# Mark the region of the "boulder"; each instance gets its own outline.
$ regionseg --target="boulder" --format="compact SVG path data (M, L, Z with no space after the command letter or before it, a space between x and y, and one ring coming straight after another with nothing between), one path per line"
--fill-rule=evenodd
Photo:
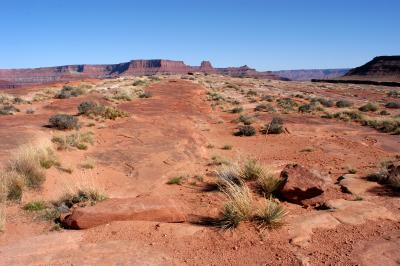
M152 221L172 223L178 223L186 221L186 217L182 210L183 208L174 201L170 199L164 199L152 197L139 197L135 198L110 199L92 206L84 208L75 208L71 214L65 217L62 221L63 225L75 229L85 229L108 223L115 221L133 220Z
M304 201L313 198L317 197L323 194L326 189L331 185L330 177L324 177L316 173L312 172L306 168L300 165L296 164L289 164L285 166L280 175L285 181L283 186L279 193L282 198L290 202L303 205Z

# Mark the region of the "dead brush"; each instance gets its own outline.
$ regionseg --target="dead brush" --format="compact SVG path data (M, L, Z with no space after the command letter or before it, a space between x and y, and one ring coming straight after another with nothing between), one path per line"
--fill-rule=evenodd
M86 144L92 144L94 143L94 139L93 135L95 135L91 132L82 133L78 132L76 132L71 134L65 135L59 135L55 136L52 138L52 142L56 144L58 150L65 150L71 148L76 148L81 150L85 150L88 148Z

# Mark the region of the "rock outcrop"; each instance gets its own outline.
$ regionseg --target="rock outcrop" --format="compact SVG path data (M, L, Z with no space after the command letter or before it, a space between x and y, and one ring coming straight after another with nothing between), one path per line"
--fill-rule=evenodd
M220 74L238 77L252 77L270 79L282 79L270 72L260 72L246 66L238 67L218 68L214 68L209 61L203 61L200 66L191 66L187 65L182 61L156 59L154 60L134 60L125 63L105 65L73 65L27 69L0 69L0 88L9 88L28 85L42 84L56 82L62 82L82 79L87 78L106 78L124 76L133 76L163 74L185 74L189 72L201 72L211 74Z
M318 174L314 173L310 171L306 168L300 165L296 164L289 164L285 166L280 175L281 178L285 180L285 183L279 193L282 198L290 202L303 205L303 204L307 204L307 200L320 196L328 189L331 184L329 178L325 178Z
M292 80L299 81L305 81L315 79L328 79L340 77L346 74L350 69L316 69L294 70L289 70L273 71L272 73L279 76Z
M182 207L172 200L155 198L153 197L138 197L136 198L110 199L90 207L74 209L71 214L62 219L62 223L69 228L78 229L85 229L108 223L114 221L134 220L149 221L154 221L172 223L177 223L186 221L186 217L182 211Z

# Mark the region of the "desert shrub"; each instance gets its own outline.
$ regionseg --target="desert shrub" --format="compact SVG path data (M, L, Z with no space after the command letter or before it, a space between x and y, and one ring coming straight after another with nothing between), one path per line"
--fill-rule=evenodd
M66 114L56 114L58 115L54 115L49 118L49 123L51 127L61 130L70 129L74 129L78 128L78 118L74 116Z
M91 132L82 133L78 132L77 132L67 135L63 135L55 136L52 138L52 142L56 144L58 150L64 150L69 148L72 147L85 150L87 149L87 144L93 144L94 140L93 133Z
M399 109L400 107L400 103L398 102L389 102L385 104L386 109L387 108L394 109Z
M232 145L224 145L224 147L223 145L221 149L226 150L231 150L232 149Z
M26 203L23 207L24 210L33 212L34 211L41 211L47 208L46 203L43 201L31 201L33 202Z
M166 184L171 185L181 185L184 179L185 179L184 176L178 176L174 177L169 180L168 180Z
M340 100L336 102L336 107L340 108L344 108L351 107L352 105L352 103L346 100Z
M386 116L391 114L387 111L385 110L383 110L378 114Z
M224 97L220 94L216 92L210 92L206 93L208 94L208 99L209 99L213 101L220 101L224 100Z
M81 165L80 163L80 167L84 169L94 169L96 165L96 160L93 158L88 157Z
M65 99L82 95L86 93L86 89L81 87L65 86L54 96L58 99Z
M392 90L390 91L386 94L390 97L396 98L400 98L400 91L396 90Z
M239 113L243 112L243 107L239 106L240 107L235 107L230 110L231 113Z
M267 123L262 130L262 133L265 134L279 134L284 132L283 123L283 119L282 119L279 117L273 117L270 123Z
M253 201L250 189L245 185L240 186L232 182L226 182L222 190L222 191L228 199L228 203L225 203L222 215L221 224L223 228L234 228L238 226L242 221L247 220L251 217L252 213L252 203Z
M274 97L270 95L262 95L261 98L262 101L273 102L274 101Z
M257 96L257 92L253 90L248 90L250 91L247 91L246 95L247 93L247 96Z
M386 133L399 134L400 126L400 121L392 119L393 120L370 120L364 119L360 121L363 126L368 126L376 129L379 131Z
M272 171L264 169L262 173L258 176L257 180L257 184L264 195L265 196L270 196L274 193L280 188L281 188L285 181L281 178L277 177Z
M252 117L245 115L241 114L238 118L233 120L232 122L237 123L243 123L245 125L251 125L253 123L254 119Z
M253 126L247 125L243 125L245 126L240 126L237 132L234 133L235 136L252 136L256 135L256 130Z
M131 84L134 86L143 86L147 85L147 82L143 80L136 80Z
M315 111L315 105L311 104L303 104L305 105L301 105L298 109L299 112L305 113L309 113Z
M298 105L297 103L290 98L281 98L283 99L278 99L277 102L280 107L286 111L293 111L295 106L296 108Z
M263 228L273 228L281 226L286 215L287 215L287 211L285 210L283 206L276 202L271 198L269 199L265 199L265 200L256 213L254 220Z
M42 185L46 178L45 173L43 169L47 169L54 165L58 164L58 161L53 150L47 145L39 146L27 145L20 148L19 150L10 161L7 166L7 171L14 172L23 177L25 184L29 187L34 188L38 188Z
M98 106L98 104L94 102L90 101L86 101L81 103L77 106L79 114L87 114L89 113Z
M256 111L267 112L275 112L275 110L271 104L267 103L261 103L256 106L254 110Z
M140 98L148 98L152 97L152 93L150 92L144 92L140 94L139 97Z
M12 115L17 112L20 112L20 110L14 106L12 105L6 104L8 105L0 105L0 115Z
M377 111L378 107L375 105L371 103L368 103L364 105L360 107L359 106L359 110L363 112L373 112Z
M34 114L35 112L35 110L31 108L30 108L26 110L26 114Z
M327 107L332 107L334 106L334 102L331 100L330 100L323 98L314 98L310 101L313 103L319 102L322 106Z

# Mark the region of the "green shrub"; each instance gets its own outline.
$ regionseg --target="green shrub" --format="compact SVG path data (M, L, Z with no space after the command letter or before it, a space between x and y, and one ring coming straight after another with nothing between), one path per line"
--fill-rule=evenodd
M117 108L108 106L100 105L93 102L83 102L78 106L78 110L80 114L83 114L93 118L94 117L101 117L105 119L115 120L117 118L121 117L125 117L129 114Z
M169 181L168 180L166 184L171 185L181 185L184 179L184 177L182 176L179 176L171 178Z
M371 103L368 103L364 105L360 107L359 106L359 110L363 112L373 112L377 111L378 107L375 105Z
M86 101L79 104L78 109L79 114L87 114L89 113L97 107L98 105L97 103L90 101Z
M49 118L49 123L51 127L61 130L70 129L74 129L78 128L78 118L74 116L66 114L56 114L58 115L54 115Z
M385 104L386 109L387 108L394 109L399 109L400 107L400 103L398 102L389 102Z
M265 134L279 134L284 132L283 124L283 120L279 117L273 117L270 123L266 124L262 130L262 133Z
M235 136L252 136L256 135L256 130L253 126L247 125L243 125L245 126L240 126L237 132L234 133Z
M250 125L252 124L254 119L252 117L245 115L240 115L239 118L236 119L231 122L238 123L243 123L245 125Z
M312 112L316 110L315 105L311 104L303 104L305 105L301 105L298 109L298 111L304 113L308 113Z
M296 108L298 105L297 103L290 98L282 98L277 100L279 106L286 111L293 111L295 106Z
M43 201L33 201L24 205L23 209L27 211L41 211L47 208L46 203Z
M336 107L340 108L344 108L351 107L352 105L352 103L346 100L340 100L336 102Z

